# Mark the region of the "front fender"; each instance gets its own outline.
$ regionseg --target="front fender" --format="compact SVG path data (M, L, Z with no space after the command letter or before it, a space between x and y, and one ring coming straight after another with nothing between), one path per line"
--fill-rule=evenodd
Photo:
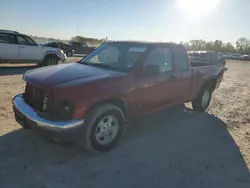
M58 57L60 59L58 60L64 61L68 60L67 59L66 55L58 52L56 51L46 51L43 55L42 60L43 62L45 58L49 55L54 55Z

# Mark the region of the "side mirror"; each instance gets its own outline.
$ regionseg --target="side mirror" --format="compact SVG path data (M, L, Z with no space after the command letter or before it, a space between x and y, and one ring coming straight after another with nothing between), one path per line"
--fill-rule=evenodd
M143 74L146 75L156 75L160 73L160 66L156 65L146 65L143 70Z

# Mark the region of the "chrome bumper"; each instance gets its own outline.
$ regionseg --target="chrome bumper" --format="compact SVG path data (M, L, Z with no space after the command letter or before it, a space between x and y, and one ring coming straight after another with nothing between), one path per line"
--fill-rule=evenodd
M36 110L31 107L27 104L25 102L22 94L18 94L20 95L15 96L13 100L13 106L15 109L16 110L24 116L24 120L25 118L37 124L37 126L42 127L49 129L67 129L71 128L76 127L83 124L84 123L84 119L79 120L67 121L53 121L45 119L37 115L37 114Z

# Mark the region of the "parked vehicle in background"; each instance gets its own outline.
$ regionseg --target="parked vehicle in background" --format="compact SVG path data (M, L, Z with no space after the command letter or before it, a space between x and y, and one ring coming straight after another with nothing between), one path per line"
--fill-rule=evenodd
M96 49L93 47L89 47L87 44L78 42L71 42L73 41L69 42L69 46L70 44L73 48L76 54L88 54L94 51Z
M72 57L74 55L74 51L72 46L69 45L62 42L52 42L50 43L44 44L44 46L46 46L56 48L63 50L63 51L67 56L68 57Z
M225 60L221 54L221 53L216 52L212 51L189 51L188 54L191 62L197 62L205 64L220 64L220 63L224 66L226 65L226 61Z
M241 55L237 53L231 53L231 59L234 60L240 60Z
M223 53L222 57L225 59L230 59L230 54L226 52L224 53Z
M241 61L250 61L250 55L242 55L240 58Z
M236 53L231 53L227 52L225 53L224 53L223 57L225 58L223 59L234 60L239 60L241 56L240 54Z
M219 52L218 51L218 56L221 58L227 59L225 57L225 53Z
M26 72L23 77L26 84L25 92L14 97L13 104L16 120L24 128L30 129L53 138L66 141L77 142L90 152L103 152L112 149L120 140L125 130L125 125L132 119L172 106L191 101L194 111L205 111L209 105L213 91L218 88L222 80L225 69L222 64L206 65L202 64L191 66L184 46L171 43L124 42L107 42L98 48L93 52L78 62L74 63L63 64L49 68L38 69Z
M41 66L56 65L60 61L65 61L67 58L63 51L59 49L44 46L36 42L31 38L29 36L19 33L15 31L5 30L0 30L0 62L9 63L9 62L20 63L36 63Z

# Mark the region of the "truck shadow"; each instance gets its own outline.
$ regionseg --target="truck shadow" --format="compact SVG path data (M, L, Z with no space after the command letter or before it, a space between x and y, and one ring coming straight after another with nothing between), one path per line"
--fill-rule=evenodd
M27 71L33 69L38 68L38 66L36 65L29 66L31 65L27 66L8 66L10 67L3 66L5 67L1 66L0 69L0 76L13 75L17 75L22 74Z
M125 187L190 187L194 188L199 187L230 187L235 188L246 187L250 187L250 177L249 170L240 152L238 147L227 130L226 125L223 121L216 117L207 113L195 113L191 110L187 109L183 106L179 106L174 108L163 110L149 116L135 120L127 131L127 133L121 143L113 150L107 153L100 155L92 155L84 152L75 146L62 146L39 138L29 131L20 129L7 134L0 137L0 184L2 188L7 187L33 187L39 186L44 187Z

